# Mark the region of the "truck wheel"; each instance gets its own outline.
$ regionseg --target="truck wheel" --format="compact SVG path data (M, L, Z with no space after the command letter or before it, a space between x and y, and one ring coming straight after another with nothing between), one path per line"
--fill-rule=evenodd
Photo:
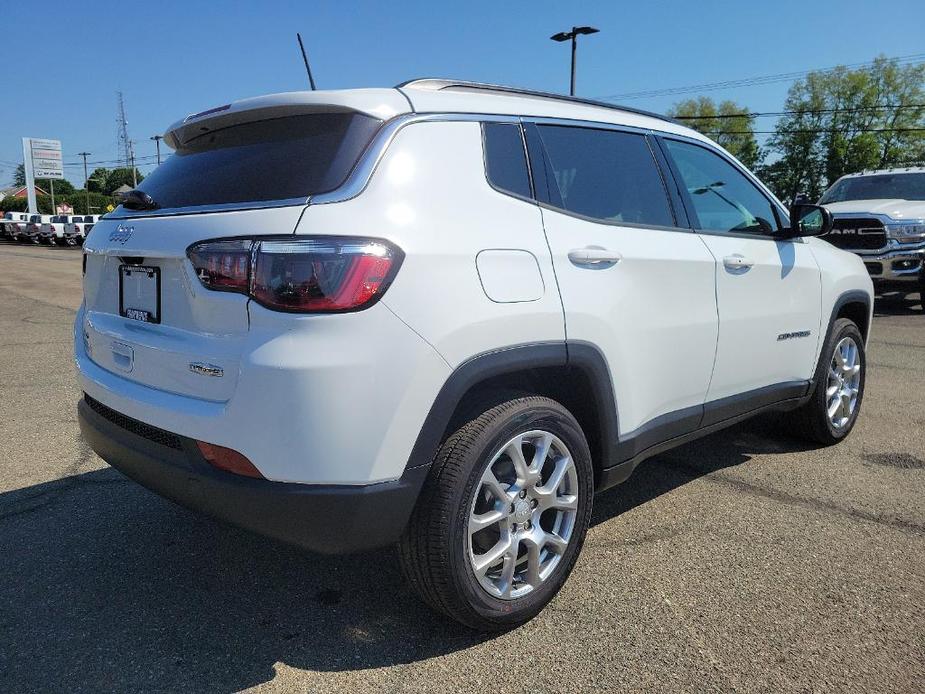
M848 435L856 422L863 398L866 373L866 357L864 340L856 324L849 319L841 318L836 321L821 353L814 380L814 389L808 401L792 413L792 422L797 433L810 440L826 445L838 443Z
M920 308L924 314L925 312L925 270L924 268L919 277Z
M410 585L427 604L475 630L490 631L508 629L524 623L540 612L561 588L575 564L590 522L593 488L593 474L588 444L580 426L568 410L550 398L531 396L508 400L465 421L443 442L399 546L400 564Z

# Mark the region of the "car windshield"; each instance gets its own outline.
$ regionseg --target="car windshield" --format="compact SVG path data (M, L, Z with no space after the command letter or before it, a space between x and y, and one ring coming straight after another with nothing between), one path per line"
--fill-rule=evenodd
M882 199L925 200L925 173L895 173L853 177L840 180L825 192L820 200L820 204L832 203L855 200L873 200Z

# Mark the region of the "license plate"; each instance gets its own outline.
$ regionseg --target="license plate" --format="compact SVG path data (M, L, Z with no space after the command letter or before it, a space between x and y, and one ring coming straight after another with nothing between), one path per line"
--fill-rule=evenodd
M160 268L149 266L121 265L119 268L120 316L149 323L159 323L161 319L160 294Z

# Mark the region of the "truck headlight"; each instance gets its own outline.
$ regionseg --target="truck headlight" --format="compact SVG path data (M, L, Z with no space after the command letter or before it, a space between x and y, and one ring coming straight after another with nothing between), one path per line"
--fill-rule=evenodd
M925 239L925 220L909 220L909 221L889 223L887 226L888 232L891 237L903 242L919 241Z

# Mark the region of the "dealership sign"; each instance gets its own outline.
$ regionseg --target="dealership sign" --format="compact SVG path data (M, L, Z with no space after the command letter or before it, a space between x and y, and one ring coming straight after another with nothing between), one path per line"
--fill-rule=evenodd
M63 179L62 153L61 142L57 140L30 138L26 138L29 142L30 156L32 163L34 177L41 179Z
M35 189L35 179L41 179L50 180L53 187L53 180L64 179L61 142L57 140L37 138L22 138L23 150L23 157L27 188L29 209L29 213L37 213L37 207ZM52 187L52 200L54 196Z

